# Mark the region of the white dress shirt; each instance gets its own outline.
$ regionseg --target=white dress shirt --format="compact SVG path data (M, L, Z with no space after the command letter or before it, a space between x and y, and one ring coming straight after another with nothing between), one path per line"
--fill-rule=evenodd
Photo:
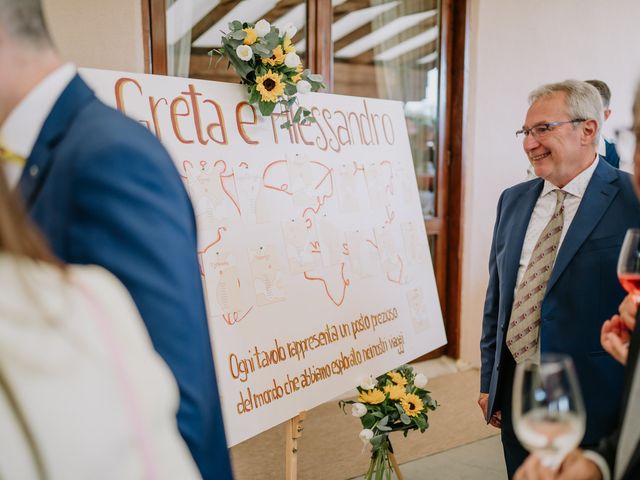
M25 96L11 112L4 123L0 128L0 144L11 151L25 158L29 157L41 130L55 103L78 71L73 63L66 63L51 73ZM22 170L22 166L12 163L4 165L5 170L10 186L14 187L18 183Z
M538 239L555 211L557 195L553 192L559 188L545 180L543 188L533 210L524 241L520 259L516 285L516 290L523 277ZM564 202L564 224L558 248L559 253L563 241L579 207L580 203L598 163L597 154L592 164L561 189L567 193Z

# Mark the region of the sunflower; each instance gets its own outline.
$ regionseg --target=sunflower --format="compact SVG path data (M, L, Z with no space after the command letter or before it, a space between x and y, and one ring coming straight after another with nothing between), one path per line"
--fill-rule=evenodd
M387 372L387 376L390 377L393 382L394 383L399 386L403 386L403 387L407 385L407 380L400 373L393 371Z
M303 68L302 64L299 64L295 69L296 73L297 74L291 77L291 81L294 83L296 83L300 80L301 80L304 68Z
M408 416L413 417L417 416L421 413L424 408L423 402L417 395L413 394L407 394L401 401L402 408Z
M246 32L246 35L243 41L244 45L250 45L254 44L257 39L257 34L254 28L249 27L242 30Z
M285 54L293 52L296 52L296 49L288 35L285 35L284 39L283 40L283 46L284 52Z
M384 401L386 396L383 392L378 389L373 389L365 392L361 392L358 398L359 402L367 404L379 404Z
M405 397L406 392L404 387L400 385L388 385L384 387L384 392L389 394L389 398L392 400L400 400Z
M256 88L260 94L262 102L277 102L278 98L284 94L284 85L281 81L280 75L269 70L268 73L256 78Z
M285 56L283 52L282 46L278 45L273 51L272 56L267 58L262 58L262 62L269 65L273 66L283 64Z

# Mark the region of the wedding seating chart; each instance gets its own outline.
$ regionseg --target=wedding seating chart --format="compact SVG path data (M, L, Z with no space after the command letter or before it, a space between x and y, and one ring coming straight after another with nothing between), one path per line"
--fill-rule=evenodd
M446 341L401 102L323 94L298 95L300 102L312 111L317 123L280 128L292 115L277 111L264 119L247 101L245 89L238 85L198 80L85 69L80 72L101 99L148 127L169 150L193 203L198 227L198 253L227 435L231 446L357 386L359 377L379 374L442 346Z

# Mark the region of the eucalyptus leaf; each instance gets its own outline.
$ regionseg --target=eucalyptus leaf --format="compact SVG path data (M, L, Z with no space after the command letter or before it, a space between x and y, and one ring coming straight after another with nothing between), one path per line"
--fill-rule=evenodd
M236 30L230 34L230 37L236 40L244 40L248 33L243 30Z
M251 104L255 104L259 101L260 97L260 94L255 87L253 87L250 92L249 103Z
M270 57L272 53L270 49L269 49L263 45L258 43L253 43L255 44L251 46L254 52L262 56L263 57Z
M258 106L259 104L259 109L262 115L265 116L270 116L273 112L275 108L276 104L275 102L267 102L259 101Z
M287 84L285 87L285 93L290 96L294 95L297 93L297 89L295 85Z
M411 419L405 414L403 412L400 416L400 420L401 420L403 424L408 425L411 423Z
M316 74L312 74L307 77L313 82L320 83L324 82L323 81L323 79L322 75Z
M234 31L243 29L242 28L242 24L240 21L236 20L231 22L228 24L230 30Z
M288 121L283 123L280 126L281 129L287 129L291 127L292 126L291 122Z
M302 108L298 108L293 118L293 122L295 123L299 123L301 118L302 112ZM388 417L384 417L383 420L386 419L388 420ZM386 425L386 420L385 423Z

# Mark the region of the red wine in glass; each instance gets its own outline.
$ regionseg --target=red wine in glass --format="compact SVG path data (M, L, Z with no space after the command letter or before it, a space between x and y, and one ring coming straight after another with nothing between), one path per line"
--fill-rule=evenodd
M627 230L620 253L617 268L617 272L619 280L623 288L629 293L636 296L636 300L640 299L640 229L633 228Z

